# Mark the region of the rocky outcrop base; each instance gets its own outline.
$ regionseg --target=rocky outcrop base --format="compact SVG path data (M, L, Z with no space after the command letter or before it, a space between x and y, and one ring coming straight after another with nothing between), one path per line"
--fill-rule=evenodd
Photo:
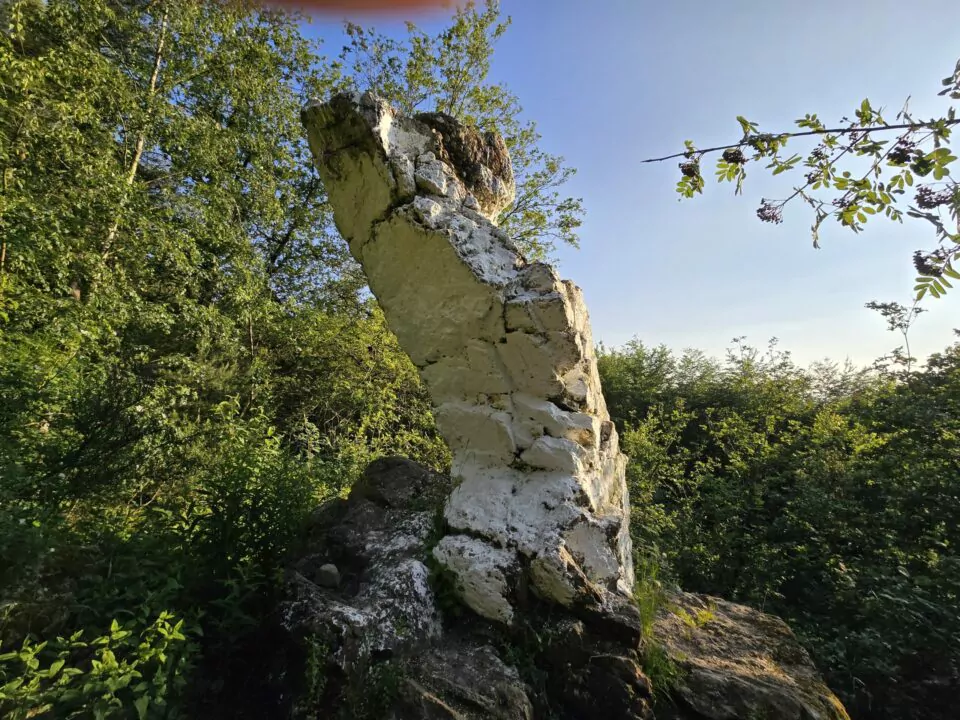
M452 473L457 480L443 510L449 534L432 548L436 560L459 579L463 602L479 615L508 626L513 623L528 591L562 607L629 597L634 582L624 457L603 399L588 314L580 289L545 264L527 261L510 238L496 225L497 215L515 199L515 183L506 142L494 133L482 132L440 112L405 117L380 98L367 94L341 95L305 106L303 120L318 172L324 183L337 227L363 270L389 325L417 368L432 400L437 427L452 451Z
M432 550L446 534L441 508L451 481L403 458L384 458L372 464L346 500L331 501L315 512L307 550L290 570L279 615L286 683L276 717L399 720L582 720L587 719L644 720L656 717L680 720L849 720L783 621L741 606L688 594L671 596L655 622L653 636L644 638L639 610L627 599L561 608L529 594L517 603L515 620L509 626L479 617L462 603L455 576L433 558ZM643 669L650 647L658 647L676 673L668 693L654 685Z

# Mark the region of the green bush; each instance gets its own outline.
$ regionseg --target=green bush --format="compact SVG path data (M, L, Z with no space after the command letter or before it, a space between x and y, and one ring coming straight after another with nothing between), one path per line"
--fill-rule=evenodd
M185 687L192 645L185 632L183 619L177 620L170 613L162 612L147 627L131 621L122 625L114 619L107 634L88 640L83 640L84 630L77 631L69 637L36 643L24 639L20 649L0 655L0 712L12 720L40 717L63 718L136 718L140 720L177 717L178 713L168 702Z
M624 450L631 458L628 474L633 507L633 535L637 547L663 554L663 572L688 590L714 594L784 616L811 650L833 686L857 718L948 718L953 713L949 689L960 671L960 497L956 462L960 444L960 345L932 357L923 371L892 373L822 365L802 370L773 346L765 355L740 343L723 363L693 352L679 357L635 343L601 355L600 367L612 414L620 426Z

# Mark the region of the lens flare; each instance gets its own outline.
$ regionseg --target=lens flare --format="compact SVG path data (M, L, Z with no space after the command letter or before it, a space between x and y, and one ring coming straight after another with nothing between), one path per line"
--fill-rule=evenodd
M414 13L420 13L439 10L453 10L466 4L464 0L262 0L262 5L292 10L298 10L312 14L355 15L370 15L407 17Z

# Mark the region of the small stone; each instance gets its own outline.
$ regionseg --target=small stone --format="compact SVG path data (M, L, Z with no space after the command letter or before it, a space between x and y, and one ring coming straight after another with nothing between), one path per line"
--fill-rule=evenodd
M336 565L329 563L321 566L317 571L315 578L316 584L322 587L331 588L337 588L340 583L340 574Z

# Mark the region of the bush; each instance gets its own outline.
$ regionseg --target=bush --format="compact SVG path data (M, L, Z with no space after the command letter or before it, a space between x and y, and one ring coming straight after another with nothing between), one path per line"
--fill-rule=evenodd
M872 372L822 365L804 371L773 346L765 355L740 343L722 363L692 352L681 357L634 342L622 350L601 353L600 368L612 415L619 424L624 450L631 458L628 474L633 507L633 533L636 547L663 553L663 571L687 590L714 594L783 616L808 646L834 688L857 718L947 718L953 715L951 692L960 676L960 502L956 461L960 447L960 345L932 357L924 370L908 373Z
M84 630L77 631L68 638L58 637L54 640L37 643L25 639L19 650L0 655L0 711L11 720L39 717L72 718L169 718L179 716L168 700L176 697L186 684L192 645L185 632L183 619L177 620L169 613L163 612L146 627L130 622L122 625L114 619L107 634L88 640L83 640Z

